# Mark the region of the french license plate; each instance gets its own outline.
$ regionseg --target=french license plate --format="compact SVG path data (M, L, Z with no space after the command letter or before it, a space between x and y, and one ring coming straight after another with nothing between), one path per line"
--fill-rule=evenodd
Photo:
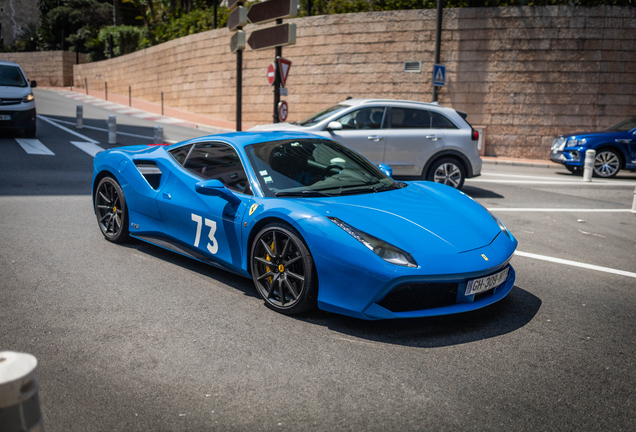
M11 120L11 116L9 115L0 115L0 120Z
M493 275L488 276L483 278L476 279L468 281L465 291L466 296L470 295L477 294L490 290L500 285L507 279L509 271L509 267L506 267L505 269Z

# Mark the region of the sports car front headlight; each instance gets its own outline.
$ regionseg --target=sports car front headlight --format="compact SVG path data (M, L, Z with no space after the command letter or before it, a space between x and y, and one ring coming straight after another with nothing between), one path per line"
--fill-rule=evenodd
M376 237L357 229L335 217L327 217L327 218L353 237L384 260L392 264L409 267L417 267L417 264L410 254Z
M26 103L34 100L34 96L32 93L28 95L24 97L23 96L22 102Z

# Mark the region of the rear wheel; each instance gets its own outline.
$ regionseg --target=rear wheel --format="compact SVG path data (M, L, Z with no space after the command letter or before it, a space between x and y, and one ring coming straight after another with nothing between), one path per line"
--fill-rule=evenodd
M453 158L447 158L442 158L434 162L428 171L427 180L445 184L452 187L459 189L462 187L466 176L464 167L459 161Z
M94 198L95 212L100 229L105 238L110 241L116 243L123 243L129 238L128 221L128 216L126 202L122 189L114 178L110 177L105 177L98 184Z
M266 226L257 234L251 248L251 269L255 286L260 296L264 299L267 306L276 311L288 315L300 313L316 307L318 285L315 267L312 257L306 245L298 233L290 227L281 223L275 223Z
M599 177L609 178L615 176L619 172L620 168L620 158L616 152L612 150L606 149L602 149L597 153L594 164L594 174Z

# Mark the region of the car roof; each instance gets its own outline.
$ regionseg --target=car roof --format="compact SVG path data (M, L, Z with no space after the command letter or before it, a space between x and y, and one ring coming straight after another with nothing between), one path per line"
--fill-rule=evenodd
M224 142L232 145L237 148L243 148L249 145L265 142L286 140L303 139L317 139L324 140L328 138L313 134L303 132L291 131L247 131L243 132L232 132L203 136L177 143L168 147L167 150L179 147L183 145L195 143L217 141Z
M0 60L0 65L11 66L20 66L16 63L11 61L5 60Z
M357 106L361 105L372 104L404 105L412 105L420 107L428 107L447 108L442 106L441 106L436 102L425 102L405 100L384 99L370 98L357 98L355 99L349 99L339 103L342 105Z

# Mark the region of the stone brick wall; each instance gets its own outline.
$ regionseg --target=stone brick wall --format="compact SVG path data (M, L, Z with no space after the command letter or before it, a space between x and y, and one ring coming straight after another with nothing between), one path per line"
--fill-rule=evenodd
M466 8L444 10L441 63L447 65L447 86L440 91L440 103L469 113L468 119L472 124L486 127L486 152L490 155L536 158L546 158L553 138L559 133L603 128L629 115L636 115L636 8L604 7L557 7ZM435 33L435 10L414 10L310 17L292 20L298 26L297 45L283 48L283 56L293 62L288 81L289 121L300 120L349 96L389 98L430 101ZM127 95L130 84L133 97L159 102L163 90L166 105L228 121L235 120L235 56L229 52L230 34L227 29L219 29L186 37L111 60L74 66L75 86L82 86L86 77L90 89L103 89L106 80L109 92ZM274 50L252 51L247 49L243 56L243 128L272 121L273 93L266 80L267 65L274 59ZM422 73L404 73L404 61L422 61ZM247 25L247 36L260 26Z
M0 60L6 60L18 63L21 67L29 80L36 80L38 86L71 86L73 78L73 66L76 62L76 53L65 51L42 51L40 52L12 53L0 53ZM84 63L86 58L86 54L80 54L79 59L80 63Z

